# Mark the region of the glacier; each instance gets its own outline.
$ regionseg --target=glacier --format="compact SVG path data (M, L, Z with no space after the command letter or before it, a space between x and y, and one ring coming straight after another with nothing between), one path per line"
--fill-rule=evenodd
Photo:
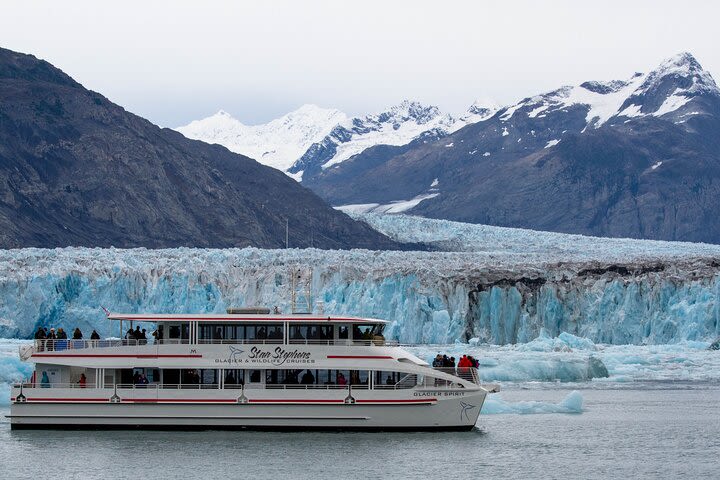
M502 345L531 342L543 332L553 338L565 332L601 344L668 344L691 341L710 342L720 336L720 276L720 246L699 244L598 238L467 224L400 215L367 215L359 217L399 241L421 242L435 251L329 251L314 249L261 250L257 249L97 249L81 248L0 250L0 338L30 338L38 326L73 328L77 326L87 333L95 327L102 336L117 335L102 313L101 307L124 312L219 312L236 305L268 305L290 310L289 274L293 268L303 271L312 293L312 304L320 300L326 313L380 317L391 321L387 335L404 343L445 344L470 341Z

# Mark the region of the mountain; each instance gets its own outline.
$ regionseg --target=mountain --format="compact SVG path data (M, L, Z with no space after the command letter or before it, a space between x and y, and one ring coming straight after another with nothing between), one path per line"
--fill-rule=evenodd
M304 105L298 109L266 124L251 126L245 125L222 110L214 115L201 120L197 120L176 129L186 137L224 146L234 152L249 156L264 164L284 171L291 167L295 161L303 155L311 145L323 139L338 124L346 120L346 115L338 110L321 108L314 105Z
M338 125L324 138L310 147L292 166L288 171L299 176L304 180L317 174L328 168L338 165L370 148L380 145L389 147L406 145L415 142L427 143L443 137L467 124L478 120L490 114L490 110L474 105L460 120L448 114L443 114L436 106L425 106L417 102L406 100L381 113L352 118Z
M174 130L160 128L110 102L100 94L88 90L60 70L32 56L0 48L0 248L81 246L154 247L192 246L197 247L253 246L271 248L284 247L287 220L291 246L315 246L323 248L397 248L397 244L368 227L327 206L320 198L280 172L222 147L188 139Z
M235 152L250 156L264 164L284 171L297 180L310 177L329 167L343 162L351 157L377 145L390 146L404 146L417 141L434 141L470 123L474 123L492 115L496 109L476 103L458 118L442 113L436 106L425 106L417 102L406 100L380 113L350 118L338 110L321 108L313 105L306 105L266 124L247 126L223 111L202 120L197 120L175 129L189 138L220 144Z
M627 80L604 82L592 81L576 86L568 86L526 99L497 111L494 115L464 127L435 142L407 144L390 150L374 147L338 164L302 181L334 205L357 211L403 211L418 215L476 223L605 236L715 242L720 244L720 224L714 221L720 200L720 92L712 77L689 52L670 58L648 74L634 74Z

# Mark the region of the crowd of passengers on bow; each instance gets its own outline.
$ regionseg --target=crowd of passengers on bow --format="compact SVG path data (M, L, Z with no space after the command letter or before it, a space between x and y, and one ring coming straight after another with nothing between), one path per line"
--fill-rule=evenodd
M45 349L49 350L62 349L66 348L68 344L68 340L83 340L83 335L80 328L76 327L73 332L72 337L70 339L62 327L58 327L57 333L54 327L49 329L46 327L38 327L37 331L35 332L34 337L38 344L38 349L42 351ZM90 340L100 340L100 336L95 329L93 330L90 337Z

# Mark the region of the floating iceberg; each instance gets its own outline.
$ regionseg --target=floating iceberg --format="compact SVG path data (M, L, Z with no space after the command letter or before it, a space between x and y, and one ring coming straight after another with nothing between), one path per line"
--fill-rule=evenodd
M481 411L481 414L527 414L550 413L582 413L583 409L583 395L576 391L572 391L559 403L554 403L538 401L531 401L509 402L503 399L500 393L488 395Z

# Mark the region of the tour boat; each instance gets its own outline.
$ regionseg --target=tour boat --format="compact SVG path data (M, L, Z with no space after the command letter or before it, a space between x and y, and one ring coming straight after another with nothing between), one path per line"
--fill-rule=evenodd
M120 339L83 340L40 340L20 347L20 359L35 363L35 371L30 379L12 387L10 419L12 429L89 428L210 429L453 430L473 429L487 394L498 387L481 384L475 368L435 368L382 336L387 322L379 319L311 314L270 313L269 309L236 309L224 314L107 314L107 319L119 322ZM124 326L136 324L156 328L154 339L123 338Z

